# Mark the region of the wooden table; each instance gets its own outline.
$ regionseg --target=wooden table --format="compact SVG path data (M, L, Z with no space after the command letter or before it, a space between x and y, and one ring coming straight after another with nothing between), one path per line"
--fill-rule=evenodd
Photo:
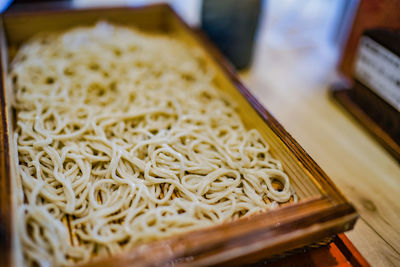
M242 79L247 86L267 109L271 112L322 168L355 206L361 215L354 229L346 234L356 247L372 266L400 266L400 164L386 152L364 129L333 100L329 96L329 86L335 78L334 71L334 58L325 52L318 51L317 47L279 47L279 45L268 43L268 39L260 36L257 44L254 62L250 69L240 73Z

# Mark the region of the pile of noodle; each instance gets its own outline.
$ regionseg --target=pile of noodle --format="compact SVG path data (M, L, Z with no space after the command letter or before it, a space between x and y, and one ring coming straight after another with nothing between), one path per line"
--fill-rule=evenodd
M143 243L271 209L296 197L280 162L270 156L268 146L257 131L245 129L231 102L221 94L213 81L214 77L213 69L205 63L202 52L170 37L162 35L148 35L135 30L106 23L99 23L93 27L76 28L63 33L38 36L21 47L11 65L10 77L14 92L17 123L15 131L17 207L15 225L25 265L68 265L85 262L92 258L121 252ZM271 183L277 179L283 187L276 190Z

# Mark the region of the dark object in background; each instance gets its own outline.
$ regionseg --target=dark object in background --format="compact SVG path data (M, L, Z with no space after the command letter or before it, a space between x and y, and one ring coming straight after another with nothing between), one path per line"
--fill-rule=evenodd
M363 34L372 40L391 52L395 57L400 58L399 51L399 44L398 37L394 37L395 31L388 29L395 29L400 30L400 0L369 0L360 2L358 9L350 35L344 50L342 54L338 69L347 81L340 84L335 84L332 89L333 97L359 122L374 136L379 143L400 162L400 156L399 109L395 107L394 100L397 98L393 95L384 97L382 90L387 91L388 86L376 86L379 84L374 82L373 86L361 78L359 74L355 74L358 60L356 59L358 47ZM399 91L400 84L397 81L389 87L391 91ZM379 81L388 76L382 75L375 74ZM382 65L385 68L390 65L379 63L379 69ZM372 63L376 64L376 54ZM383 27L389 32L384 33ZM399 70L397 70L396 78L399 74ZM360 0L347 0L353 2ZM376 29L367 31L367 29Z
M360 43L359 51L356 60L355 71L354 75L355 81L352 96L362 109L366 111L371 118L400 146L400 29L396 30L386 29L374 29L365 31Z
M350 89L341 90L341 92L333 92L336 99L356 117L378 140L390 153L400 161L400 29L390 29L378 28L365 31L359 42L358 52L355 57L353 78L354 82Z
M68 7L72 5L72 0L12 0L11 3L10 7L7 9L13 11L11 10L17 9L34 10L47 9L51 10L52 8L56 8L62 6L67 8Z
M202 28L222 52L233 64L238 69L242 69L249 66L252 58L254 43L254 38L258 24L261 7L261 0L203 0L203 4L201 14Z
M349 37L344 48L339 65L339 71L348 78L351 78L353 73L353 68L359 40L361 36L366 29L387 27L392 28L400 28L400 0L364 0L360 2ZM360 0L346 0L350 2L357 2Z

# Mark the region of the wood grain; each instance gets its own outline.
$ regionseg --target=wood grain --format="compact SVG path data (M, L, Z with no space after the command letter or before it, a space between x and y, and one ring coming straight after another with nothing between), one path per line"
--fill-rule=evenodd
M366 256L373 266L382 266L382 263L389 263L400 256L400 168L399 163L365 132L361 126L354 122L351 116L341 109L329 96L328 92L329 82L318 76L316 69L321 67L303 65L302 68L310 70L308 75L296 76L293 56L282 55L274 50L268 48L267 44L261 43L258 47L256 58L252 68L241 75L250 89L256 96L276 117L301 144L327 173L341 190L358 209L364 224L355 228L355 232L350 236L362 254ZM286 62L270 61L280 57L283 61L290 56ZM367 257L373 248L380 252Z
M357 226L353 230L346 233L346 234L359 251L362 251L362 254L368 262L370 262L374 266L388 266L396 267L400 261L400 255L383 239L370 227L362 217L357 223Z

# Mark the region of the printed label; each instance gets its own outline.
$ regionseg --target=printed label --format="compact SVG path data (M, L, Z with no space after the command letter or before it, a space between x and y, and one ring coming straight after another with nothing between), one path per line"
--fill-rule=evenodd
M362 36L356 61L355 72L355 77L372 90L398 111L400 111L400 58L396 55L381 45L370 38L365 36Z

